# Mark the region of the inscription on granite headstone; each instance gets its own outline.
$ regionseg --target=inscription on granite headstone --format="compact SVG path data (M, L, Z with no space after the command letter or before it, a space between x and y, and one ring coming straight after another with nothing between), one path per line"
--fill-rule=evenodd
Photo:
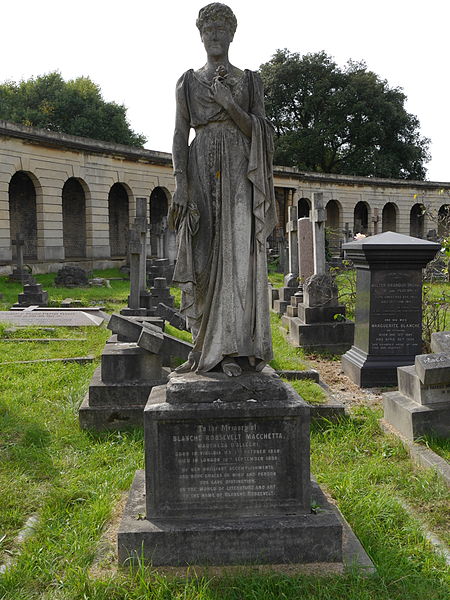
M421 349L421 274L417 271L400 272L392 271L374 271L372 278L371 286L372 302L372 311L370 327L370 353L386 355L393 354L417 354Z
M163 473L172 472L172 481L163 480L159 482L161 498L173 498L172 508L204 507L208 508L225 505L251 506L295 501L299 492L296 469L291 468L293 445L295 441L295 419L234 420L206 422L202 425L185 422L159 423L158 434L160 441L159 471Z

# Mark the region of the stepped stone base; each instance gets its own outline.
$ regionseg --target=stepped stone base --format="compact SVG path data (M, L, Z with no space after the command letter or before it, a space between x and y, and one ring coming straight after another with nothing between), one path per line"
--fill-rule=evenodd
M344 353L352 346L354 337L354 323L348 320L331 322L315 323L304 323L297 317L290 318L284 315L282 323L289 328L288 340L291 344L297 347L301 347L310 352L326 352L340 354Z
M145 498L144 471L137 471L119 529L118 536L119 563L128 565L132 562L137 563L143 555L146 561L155 566L162 565L183 566L196 564L207 565L309 563L342 563L342 526L335 507L328 502L318 487L314 487L314 499L322 508L317 514L307 513L294 515L254 516L239 518L221 518L203 519L199 518L167 519L143 519L138 516L146 513Z
M352 346L352 348L342 356L342 368L345 374L356 384L364 388L397 386L397 367L410 365L414 363L414 356L373 356L369 355L355 346Z
M386 421L392 425L406 437L411 440L416 439L424 435L431 434L446 438L450 437L450 412L448 403L428 405L422 405L405 396L399 392L391 392L383 394L384 412L384 417Z

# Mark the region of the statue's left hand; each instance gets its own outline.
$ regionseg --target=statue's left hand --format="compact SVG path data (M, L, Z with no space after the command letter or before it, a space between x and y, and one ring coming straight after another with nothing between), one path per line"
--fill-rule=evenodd
M234 100L230 89L226 86L225 86L217 77L212 85L212 92L214 100L226 110L234 103Z

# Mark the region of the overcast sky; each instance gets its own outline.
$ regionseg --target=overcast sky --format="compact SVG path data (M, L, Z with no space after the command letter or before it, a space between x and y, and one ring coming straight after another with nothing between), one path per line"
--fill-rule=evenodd
M14 81L58 70L66 80L85 75L100 85L105 99L125 104L131 128L149 138L146 147L155 150L170 151L174 117L174 86L177 79L187 68L197 68L204 63L204 53L195 24L198 10L208 2L189 0L0 0L2 31L0 38L0 81ZM359 0L277 0L231 0L229 4L237 16L238 28L230 52L230 61L237 66L254 70L270 59L276 49L283 48L302 53L324 50L343 66L349 59L366 61L368 67L395 87L402 87L408 98L407 110L419 117L422 135L430 138L432 160L428 165L427 180L450 181L450 120L448 115L450 90L450 53L449 48L450 0L377 0L370 2Z

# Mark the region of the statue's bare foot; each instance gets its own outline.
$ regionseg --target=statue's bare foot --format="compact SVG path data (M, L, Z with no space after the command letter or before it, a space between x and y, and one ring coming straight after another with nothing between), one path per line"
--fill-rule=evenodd
M194 354L195 353L190 353L188 357L188 360L183 363L177 367L174 371L174 373L181 374L193 371L195 370L198 363L198 360Z
M225 357L221 363L222 369L225 374L231 377L241 376L242 372L241 368L232 357Z
M254 368L256 372L261 372L267 364L266 361L257 359L255 356L249 356L248 359L250 366Z

